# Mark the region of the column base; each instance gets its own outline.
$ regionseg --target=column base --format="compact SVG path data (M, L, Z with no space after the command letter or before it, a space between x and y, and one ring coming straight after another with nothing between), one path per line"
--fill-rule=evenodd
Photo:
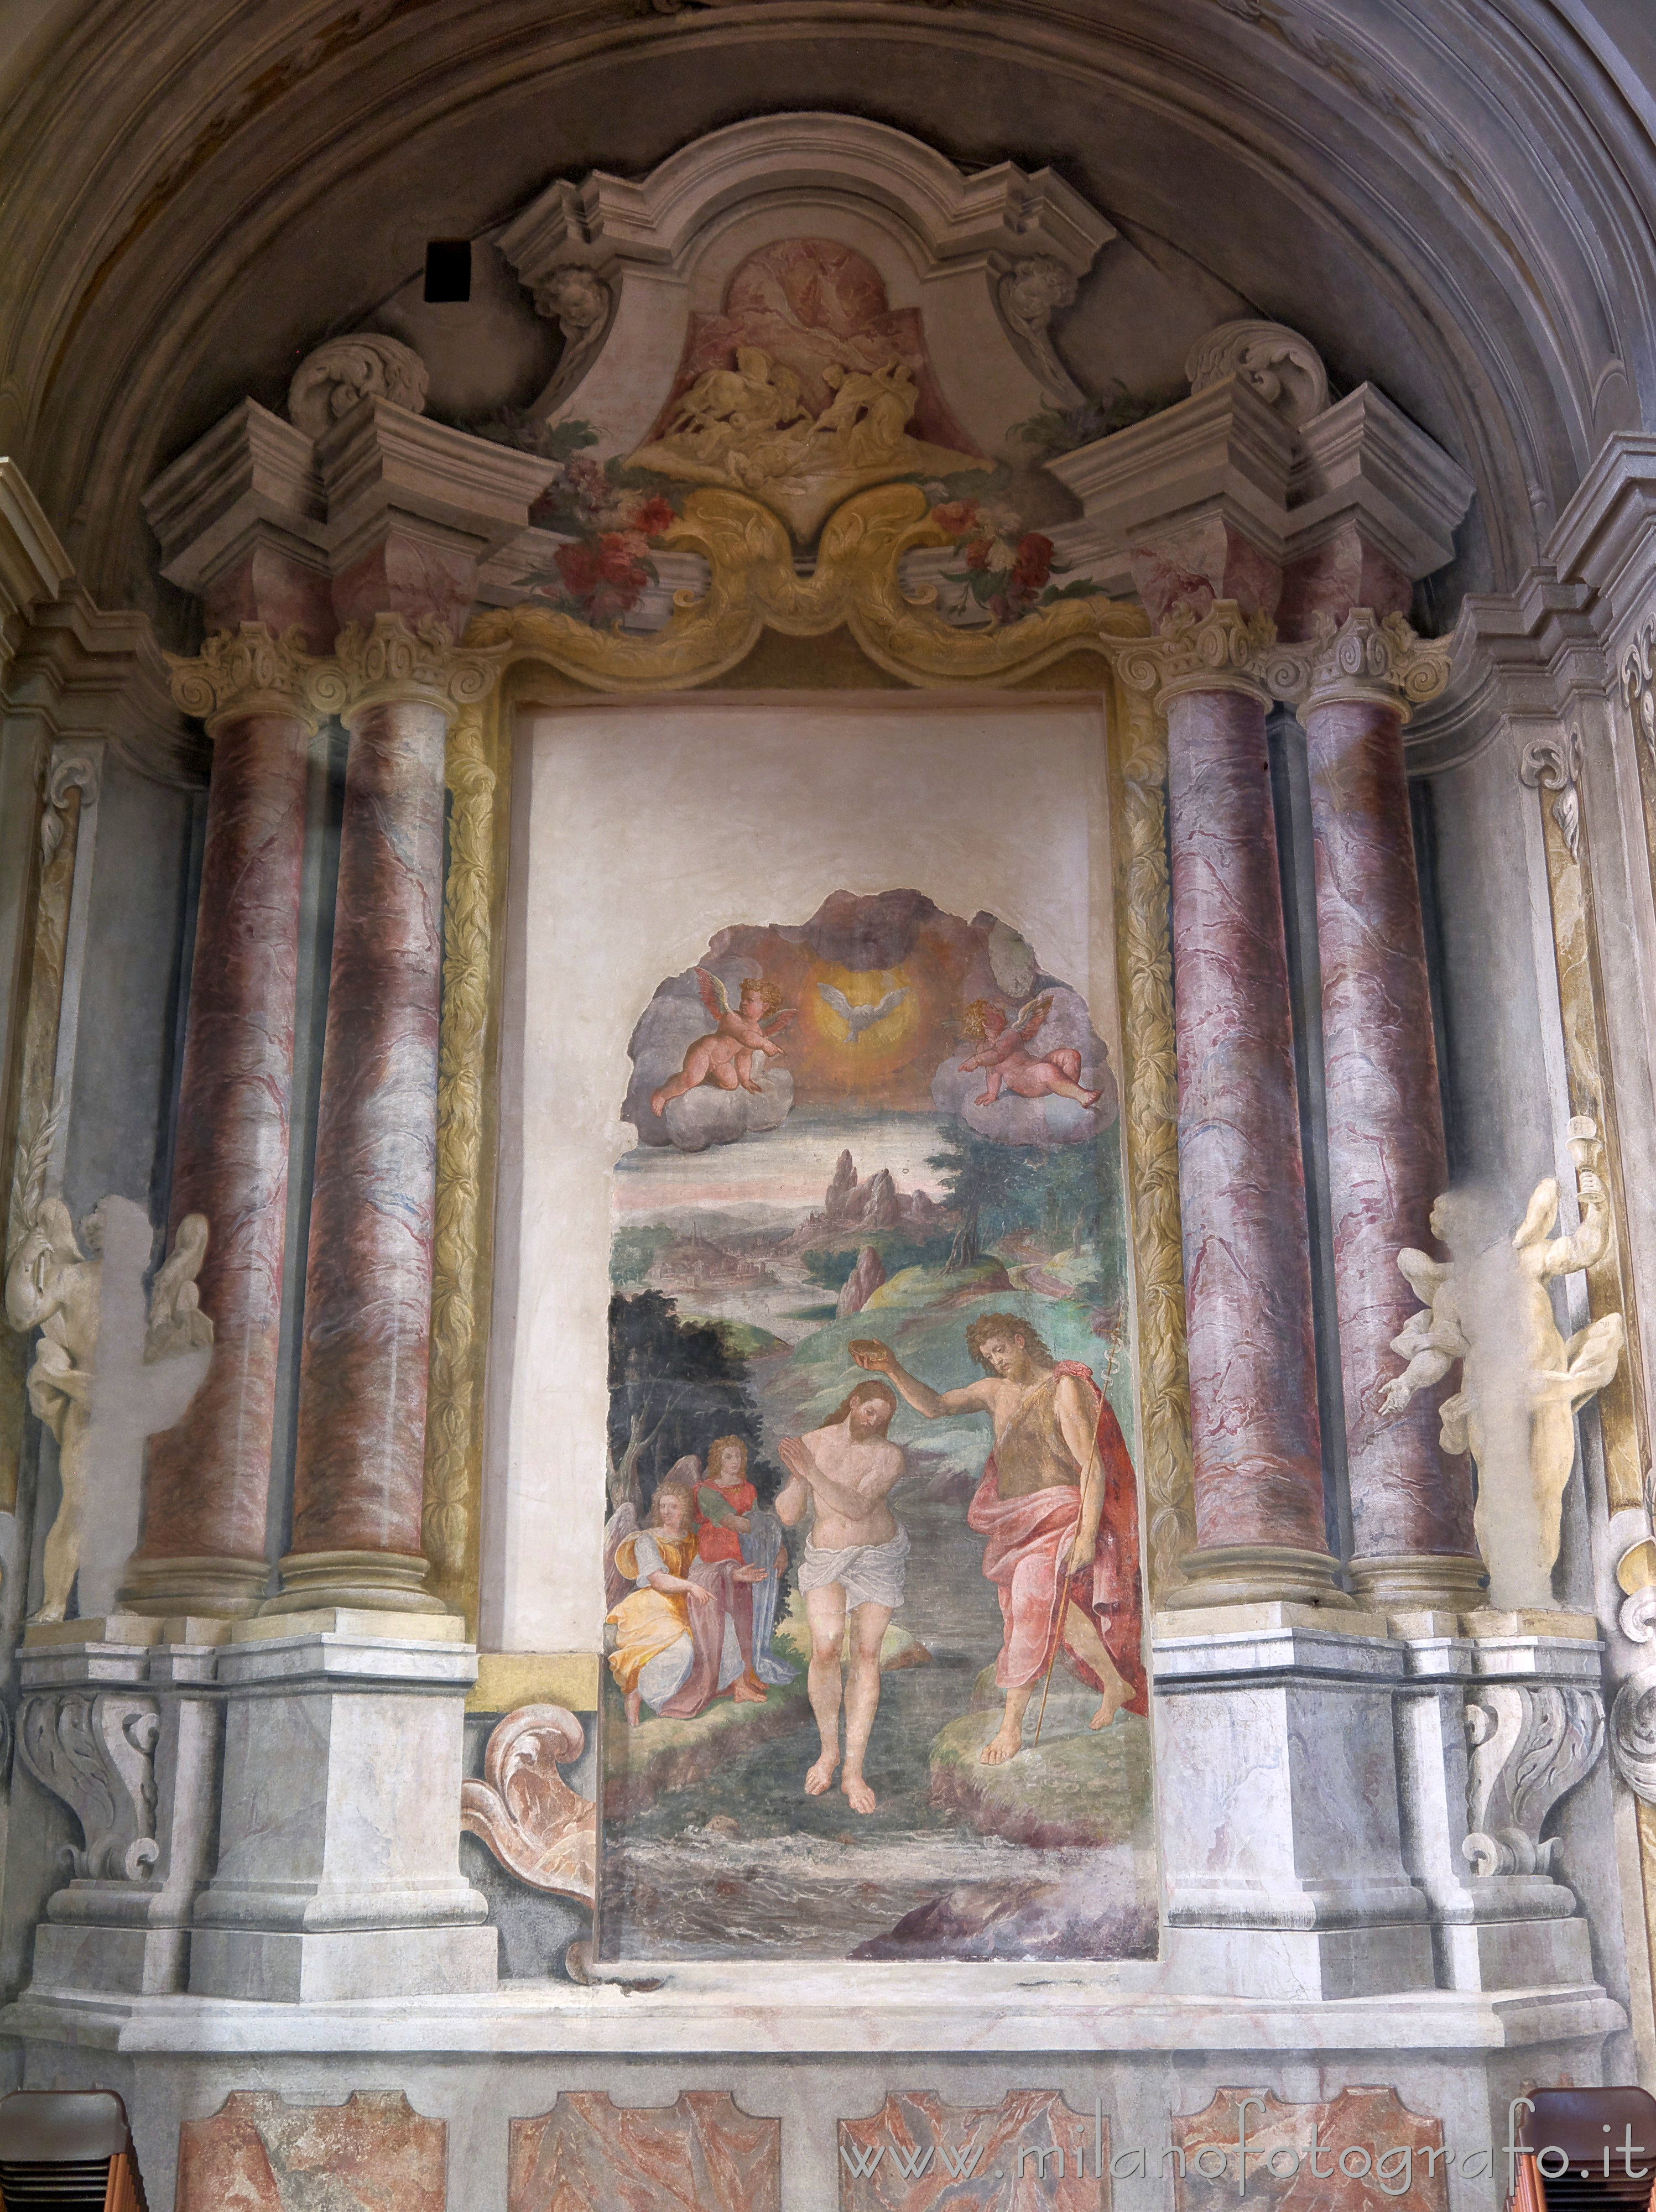
M1441 1986L1452 1990L1480 1991L1509 1988L1558 1989L1591 1982L1595 1978L1587 1921L1580 1917L1487 1922L1468 1925L1441 1924L1434 1929Z
M1355 1595L1362 1609L1383 1613L1464 1613L1484 1603L1488 1577L1482 1559L1458 1556L1385 1555L1352 1559L1349 1571Z
M258 1613L269 1586L270 1569L267 1560L207 1555L172 1558L133 1556L128 1562L116 1603L123 1610L155 1619L190 1616L224 1619L245 1617Z
M1191 1994L1237 1990L1261 1999L1285 1999L1318 2002L1432 1990L1436 1983L1431 1929L1416 1923L1341 1929L1284 1929L1178 1928L1167 1931L1173 1989Z
M296 1932L198 1928L192 1937L190 1990L192 1995L307 2004L364 1998L405 1998L490 1993L497 1986L499 1938L496 1928L485 1925Z
M1245 1545L1202 1547L1184 1557L1179 1563L1187 1583L1160 1600L1163 1611L1204 1610L1221 1606L1279 1601L1349 1611L1360 1610L1357 1600L1338 1585L1339 1562L1331 1556L1288 1547Z
M182 1925L147 1928L85 1924L69 1925L46 1922L36 1927L30 1990L36 1995L60 1991L146 1996L175 1993L186 1988L191 1935Z
M282 1591L255 1608L264 1614L314 1611L329 1607L377 1611L447 1613L447 1604L423 1587L429 1565L423 1556L355 1550L290 1553L281 1560Z

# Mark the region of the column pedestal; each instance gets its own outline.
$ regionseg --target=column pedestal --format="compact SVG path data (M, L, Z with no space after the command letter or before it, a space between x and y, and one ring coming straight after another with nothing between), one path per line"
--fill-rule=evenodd
M192 1994L289 2002L476 1993L496 1987L497 1933L485 1923L487 1902L458 1871L465 1694L476 1676L476 1656L458 1619L433 1621L429 1641L405 1641L400 1617L333 1611L298 1620L240 1623L219 1656L218 1678L227 1701L217 1870L194 1911L190 1979Z
M1184 1990L1322 2001L1431 1988L1435 1981L1428 1900L1403 1864L1392 1714L1404 1658L1379 1620L1274 1603L1159 1616L1153 1642L1158 1707L1162 1851L1174 1984Z
M216 1621L151 1622L131 1615L33 1630L21 1656L20 1759L34 1778L69 1804L82 1826L76 1878L52 1894L35 1935L32 1990L156 1995L180 1992L187 1986L192 1908L211 1865L222 1714L212 1646L205 1642L158 1642L163 1633L194 1637L219 1632ZM79 1632L80 1642L63 1641L64 1629Z
M1407 1679L1398 1698L1397 1732L1403 1859L1431 1905L1439 1984L1458 1990L1580 1987L1594 1980L1589 1929L1572 1892L1552 1875L1556 1843L1539 1841L1539 1830L1552 1807L1592 1770L1603 1751L1602 1644L1584 1638L1530 1635L1462 1636L1452 1617L1424 1615L1404 1624Z

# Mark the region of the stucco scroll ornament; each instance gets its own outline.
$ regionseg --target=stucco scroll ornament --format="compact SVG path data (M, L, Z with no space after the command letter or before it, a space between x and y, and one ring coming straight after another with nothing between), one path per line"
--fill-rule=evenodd
M1031 674L1078 648L1115 660L1144 630L1141 611L1098 596L1068 600L1032 611L1019 622L964 632L939 615L935 587L905 590L899 566L910 550L952 542L931 520L931 501L916 483L888 483L854 495L833 513L821 532L814 570L799 574L787 527L768 507L746 494L709 487L689 494L682 519L662 535L667 546L703 553L711 570L706 591L679 592L667 628L643 638L604 629L530 600L476 617L466 632L468 647L515 648L601 690L643 693L711 682L745 659L766 627L795 636L821 635L843 625L875 665L913 684L972 684Z
M1068 404L1080 404L1087 397L1058 359L1049 330L1054 313L1074 305L1079 288L1075 272L1054 256L1037 253L1013 262L998 277L997 298L1002 318L1018 345L1044 386Z
M1311 638L1302 645L1279 646L1266 672L1276 696L1293 702L1302 714L1324 705L1349 702L1367 702L1398 708L1405 722L1413 707L1435 699L1446 685L1451 673L1452 647L1450 640L1422 638L1400 613L1378 617L1370 608L1355 608L1340 622L1327 610L1316 616Z
M312 439L318 438L365 398L379 398L417 414L424 411L429 374L418 354L399 340L372 332L330 339L313 350L301 362L289 387L288 414L294 425Z
M1381 1415L1397 1416L1418 1390L1435 1385L1459 1362L1463 1387L1440 1405L1440 1442L1447 1453L1471 1452L1478 1468L1476 1537L1490 1576L1490 1603L1504 1608L1553 1608L1551 1571L1559 1553L1562 1505L1576 1455L1575 1414L1616 1372L1626 1333L1620 1313L1605 1314L1566 1339L1558 1328L1548 1285L1559 1276L1597 1267L1610 1249L1614 1227L1603 1182L1591 1164L1601 1152L1595 1123L1579 1116L1568 1126L1568 1141L1576 1165L1580 1226L1573 1234L1553 1236L1560 1203L1560 1184L1549 1176L1536 1186L1521 1224L1507 1238L1494 1234L1488 1204L1474 1191L1449 1192L1435 1201L1430 1227L1450 1251L1446 1263L1410 1248L1398 1254L1399 1268L1425 1304L1391 1344L1408 1365L1380 1394Z
M1558 1839L1540 1840L1540 1829L1553 1807L1593 1770L1604 1748L1604 1723L1600 1694L1592 1687L1528 1681L1482 1685L1464 1709L1469 1738L1468 1809L1472 1826L1461 1848L1477 1875L1551 1875Z
M117 1224L124 1265L135 1279L122 1288L137 1296L149 1251L149 1228L138 1210L119 1198L103 1200L76 1229L68 1207L49 1178L57 1120L49 1115L21 1149L14 1190L4 1294L5 1317L18 1332L39 1331L27 1383L30 1407L57 1442L62 1497L43 1552L43 1601L32 1622L63 1620L79 1565L92 1466L105 1290L106 1233L112 1211L126 1210ZM193 1213L180 1220L171 1255L156 1275L149 1297L146 1327L129 1363L117 1352L118 1370L105 1373L106 1395L120 1404L123 1428L149 1418L147 1434L167 1425L184 1411L171 1375L146 1379L144 1369L212 1346L212 1322L200 1310L195 1280L209 1242L207 1217ZM201 1380L200 1362L179 1377L191 1396Z
M1236 690L1268 703L1275 696L1270 658L1277 649L1274 624L1264 616L1245 617L1236 601L1218 600L1202 614L1188 603L1179 603L1164 618L1157 638L1124 646L1117 659L1118 675L1130 689L1155 695L1160 703L1190 691Z
M1579 860L1581 824L1580 787L1583 769L1583 752L1580 732L1573 729L1566 734L1532 741L1525 747L1519 766L1520 781L1527 788L1538 788L1556 793L1551 811L1573 860Z
M1193 396L1233 375L1241 378L1288 423L1297 428L1325 410L1329 404L1328 378L1321 358L1309 341L1290 328L1258 319L1237 319L1218 325L1196 344L1184 367Z
M293 628L277 636L265 623L244 622L237 630L210 633L195 658L167 654L173 697L180 710L202 720L210 732L231 716L263 714L297 716L314 729L319 716L307 694L309 678L324 663L304 651L300 631Z
M461 1826L482 1839L506 1869L533 1888L592 1904L594 1895L596 1851L596 1805L569 1788L558 1769L580 1755L586 1742L581 1723L573 1714L554 1704L535 1704L509 1712L496 1727L485 1748L484 1780L466 1780L461 1788Z
M99 762L94 754L84 750L59 749L52 753L46 773L45 791L46 805L41 816L40 829L43 868L50 865L65 835L70 791L80 790L82 805L96 802L100 786Z
M352 623L338 634L332 659L316 662L306 674L306 689L312 703L323 713L345 715L374 704L413 700L436 705L449 715L488 696L508 654L506 647L457 646L448 628L434 616L422 617L411 626L401 614L376 613L370 626Z
M1618 1611L1618 1626L1629 1644L1647 1648L1656 1643L1656 1535L1653 1535L1653 1492L1656 1490L1656 1468L1646 1474L1643 1506L1615 1516L1623 1532L1615 1573L1624 1595ZM1656 1805L1656 1658L1622 1680L1610 1716L1609 1741L1613 1764L1623 1779L1641 1801ZM1635 1540L1627 1543L1626 1534L1634 1533Z
M25 1766L43 1786L69 1805L82 1828L83 1847L66 1846L64 1855L76 1876L95 1881L139 1881L159 1856L155 1832L156 1798L153 1759L160 1729L159 1707L154 1698L125 1693L76 1689L48 1691L26 1698L20 1716L17 1744Z
M1635 641L1623 665L1623 680L1629 703L1639 733L1653 759L1656 763L1656 625L1647 625Z

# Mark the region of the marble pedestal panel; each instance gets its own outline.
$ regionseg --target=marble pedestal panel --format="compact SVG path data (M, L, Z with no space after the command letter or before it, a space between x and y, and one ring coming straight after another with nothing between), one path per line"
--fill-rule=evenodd
M1523 1634L1463 1637L1453 1615L1398 1617L1408 1677L1397 1699L1397 1741L1404 1862L1431 1903L1439 1984L1447 1990L1577 1987L1594 1978L1589 1927L1571 1890L1552 1876L1555 1846L1538 1833L1552 1807L1598 1764L1603 1747L1602 1644L1584 1638Z
M1233 1996L1332 1999L1429 1989L1435 1979L1427 1897L1410 1879L1403 1862L1391 1705L1404 1666L1403 1650L1385 1638L1384 1620L1348 1614L1330 1629L1327 1613L1267 1603L1160 1616L1154 1640L1161 1831L1168 1934L1175 1987Z
M33 1990L158 1995L187 1987L192 1910L211 1868L222 1718L210 1636L222 1632L222 1624L117 1616L31 1630L21 1656L20 1756L33 1777L69 1805L81 1824L83 1844L71 1852L76 1877L52 1894L34 1936Z
M195 1995L295 2002L478 1993L495 1986L498 1939L485 1922L486 1902L458 1870L464 1698L477 1673L474 1650L439 1635L404 1641L407 1617L331 1612L239 1624L219 1656L218 1679L225 1694L225 1745L217 1871L196 1907L189 1987ZM419 1626L464 1636L464 1624L437 1617Z

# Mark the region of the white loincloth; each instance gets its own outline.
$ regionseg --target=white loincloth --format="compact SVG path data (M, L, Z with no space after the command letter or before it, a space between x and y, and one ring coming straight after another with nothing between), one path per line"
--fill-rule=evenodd
M807 1593L837 1583L843 1588L848 1612L867 1602L897 1609L902 1604L904 1585L904 1564L910 1547L907 1531L899 1525L893 1538L878 1545L855 1545L836 1550L824 1549L807 1540L799 1568L799 1587Z

